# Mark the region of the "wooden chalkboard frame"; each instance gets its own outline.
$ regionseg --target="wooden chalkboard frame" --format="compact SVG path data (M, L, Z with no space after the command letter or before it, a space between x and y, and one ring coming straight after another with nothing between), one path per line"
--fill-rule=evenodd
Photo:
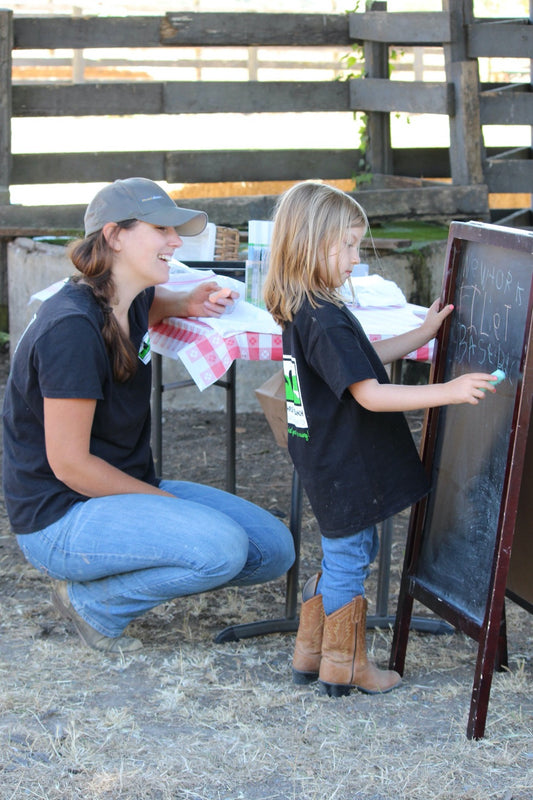
M520 504L520 492L532 409L533 377L533 232L474 222L464 223L452 222L449 230L442 298L443 303L455 302L456 291L461 290L458 280L470 243L479 243L489 254L502 247L507 252L506 269L513 270L513 257L522 262L531 260L531 274L529 288L523 299L527 304L524 327L516 334L522 345L512 411L512 423L509 430L501 496L494 541L494 550L490 552L490 575L486 576L488 589L483 613L479 616L436 589L420 578L421 555L433 522L429 509L431 505L427 497L414 507L411 515L399 596L390 663L392 668L403 674L413 603L415 599L479 643L467 731L468 738L478 739L483 737L494 668L504 666L507 660L505 624L505 597L514 531ZM422 459L429 473L433 474L439 452L439 436L444 436L445 429L438 424L444 409L430 409L427 414L423 436ZM452 352L450 333L454 324L452 314L439 332L430 378L431 382L442 382L449 371L448 354ZM470 371L493 371L494 367L486 368L472 367Z

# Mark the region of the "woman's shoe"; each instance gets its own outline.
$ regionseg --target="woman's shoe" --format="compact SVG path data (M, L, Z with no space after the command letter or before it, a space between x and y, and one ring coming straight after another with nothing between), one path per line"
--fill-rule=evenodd
M320 665L324 619L324 612L321 594L316 594L320 573L307 580L302 593L302 603L298 630L296 639L292 666L294 683L301 685L308 684L318 679Z
M115 638L105 636L91 626L76 612L71 603L68 593L66 581L55 581L52 590L52 598L54 607L62 617L72 623L78 634L84 643L91 648L100 651L110 653L128 653L140 650L143 646L140 640L126 636L120 636Z

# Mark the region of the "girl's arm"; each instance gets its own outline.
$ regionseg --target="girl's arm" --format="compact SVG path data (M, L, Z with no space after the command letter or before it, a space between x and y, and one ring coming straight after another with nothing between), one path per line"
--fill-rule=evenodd
M368 379L353 384L349 387L349 391L358 403L368 410L377 412L398 411L409 411L453 404L469 403L475 405L484 398L487 390L492 392L496 391L494 384L498 379L487 373L469 373L445 383L422 385L410 385L380 384L376 379Z
M437 298L428 310L424 321L418 328L403 334L373 343L374 348L385 365L402 358L409 353L418 349L435 337L443 322L453 310L453 305L448 305L439 311L440 302Z
M149 325L153 326L167 317L212 316L221 316L228 306L232 306L234 301L238 294L227 288L222 288L214 281L201 283L190 292L174 292L157 285L155 289L155 295L149 313Z
M97 497L120 494L138 493L174 496L150 484L132 477L100 458L90 453L90 436L96 404L94 399L68 399L44 398L44 419L46 454L51 468L56 478L73 490L88 497Z

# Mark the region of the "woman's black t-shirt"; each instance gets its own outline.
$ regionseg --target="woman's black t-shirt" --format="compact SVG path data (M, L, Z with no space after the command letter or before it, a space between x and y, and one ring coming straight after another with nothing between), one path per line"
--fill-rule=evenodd
M322 300L316 309L307 300L283 332L284 371L286 383L289 451L323 535L332 538L350 535L384 520L420 499L429 489L428 481L404 415L396 412L372 412L359 405L348 390L350 384L373 378L382 383L389 383L386 370L359 323L347 309Z
M136 296L129 312L130 336L140 358L136 375L124 383L115 382L111 364L101 332L103 314L88 286L70 281L60 291L44 302L24 333L16 349L6 389L3 410L3 480L5 501L12 528L18 534L37 531L60 519L73 504L88 499L69 488L55 477L46 459L43 410L43 398L88 398L97 400L90 442L90 452L138 479L157 485L150 446L150 408L151 370L148 331L148 313L155 291L151 288Z

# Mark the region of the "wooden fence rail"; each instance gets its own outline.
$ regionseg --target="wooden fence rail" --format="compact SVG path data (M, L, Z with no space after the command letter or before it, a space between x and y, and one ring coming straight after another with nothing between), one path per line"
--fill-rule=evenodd
M171 13L161 17L14 17L10 11L0 11L0 204L0 237L30 232L57 233L79 225L81 209L71 205L26 207L9 204L9 189L12 185L106 181L136 173L172 183L353 178L364 167L374 181L360 190L370 215L427 217L445 216L488 218L488 192L530 192L533 174L531 148L488 154L482 143L482 124L532 124L533 98L530 84L481 86L478 79L477 58L495 55L530 58L533 51L533 28L529 20L499 21L474 20L472 8L462 0L445 0L443 12L387 13L383 3L374 3L374 11L350 14ZM368 145L363 153L356 149L308 150L283 150L283 129L271 150L188 152L177 151L59 154L12 154L9 131L12 118L153 114L280 113L359 112L367 114ZM95 81L72 84L43 82L11 84L13 52L22 50L195 47L282 47L286 48L325 47L348 51L355 44L364 46L366 78L341 81ZM442 114L449 118L452 148L394 151L390 144L390 113L398 112ZM442 82L389 80L389 46L444 47L446 80ZM195 206L217 208L217 224L244 225L260 201L267 215L273 199L224 198L223 205L212 199L194 200ZM429 184L427 177L451 179L451 183ZM409 192L408 203L399 191ZM397 176L407 179L402 186Z

